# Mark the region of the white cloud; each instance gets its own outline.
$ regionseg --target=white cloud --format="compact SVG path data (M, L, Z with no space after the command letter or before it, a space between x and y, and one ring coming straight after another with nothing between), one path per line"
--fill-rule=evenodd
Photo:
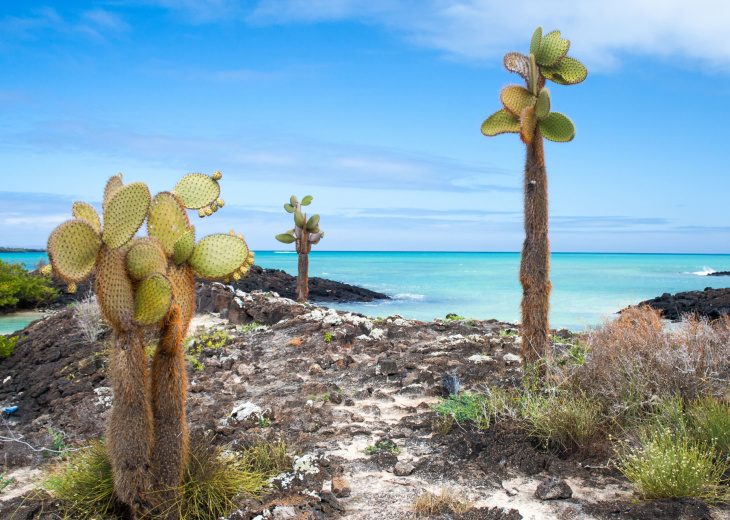
M573 55L594 70L613 67L625 53L698 61L703 66L719 66L730 70L730 41L727 37L727 22L730 18L730 3L723 0L613 0L609 2L578 0L514 0L510 2L491 0L431 0L395 2L384 0L261 0L248 18L251 23L265 24L325 21L355 19L385 26L419 45L444 51L455 56L472 60L492 60L507 51L525 51L534 28L541 24L546 31L558 29L572 42Z
M0 20L0 35L6 38L10 37L14 38L31 39L46 31L69 35L79 34L98 39L103 39L111 33L118 33L127 31L131 27L118 15L108 10L96 9L79 12L76 20L66 18L50 7L44 7L32 11L29 15L20 17L16 16L7 16Z

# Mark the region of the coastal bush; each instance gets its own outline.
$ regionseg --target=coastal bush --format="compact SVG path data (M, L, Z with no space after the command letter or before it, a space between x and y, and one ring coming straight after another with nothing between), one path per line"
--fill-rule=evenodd
M730 454L730 403L721 401L711 396L704 396L691 402L688 407L688 413L691 419L692 426L691 430L695 439L702 444L711 447L717 451L720 456Z
M452 395L431 406L432 410L442 416L452 418L452 423L462 424L470 422L479 429L486 429L499 417L515 417L519 414L520 404L520 396L515 393L498 388L485 387L482 392L463 392L457 395ZM436 428L447 430L446 423L435 423Z
M17 344L18 338L17 336L10 336L0 335L0 357L6 358L10 356L14 350Z
M635 447L624 442L619 452L617 466L624 476L636 486L644 499L695 497L711 502L721 500L726 493L723 489L722 478L728 466L726 458L717 458L713 450L709 450L691 437L668 427L657 425L650 425L640 431Z
M524 421L526 432L533 437L539 439L547 446L552 442L556 442L564 449L586 448L596 443L604 437L605 427L605 421L603 415L603 406L597 399L581 395L574 395L567 393L562 393L555 396L523 396L521 404L521 415Z
M291 467L291 461L287 454L287 445L280 441L274 442L262 441L254 444L243 450L233 452L211 445L208 438L196 438L191 442L190 454L180 492L173 495L183 497L179 500L163 503L153 515L144 518L166 517L171 511L175 517L199 520L216 520L229 514L237 507L233 499L240 495L256 496L269 485L267 480ZM83 520L98 518L124 518L124 507L115 495L111 464L103 441L95 441L85 448L75 452L59 463L46 474L42 487L53 494L60 503L63 514L68 518Z
M553 367L556 376L584 392L599 396L607 403L610 413L622 423L644 415L647 409L658 397L676 395L688 401L703 395L722 395L728 384L727 360L730 356L730 320L727 316L713 322L688 315L675 326L665 327L659 312L646 306L629 308L614 320L606 320L604 324L589 332L582 364Z
M0 309L19 306L24 307L34 305L48 301L56 297L57 293L55 289L50 286L50 281L46 277L38 276L31 276L21 265L0 260Z

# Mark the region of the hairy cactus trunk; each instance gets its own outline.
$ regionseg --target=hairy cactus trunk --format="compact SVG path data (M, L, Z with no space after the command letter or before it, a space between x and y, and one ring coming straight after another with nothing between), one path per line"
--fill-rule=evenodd
M152 464L153 486L155 494L153 501L157 506L156 514L164 514L175 502L187 463L188 451L188 431L186 422L185 407L187 384L183 346L181 312L179 307L175 306L171 311L169 318L163 326L160 341L152 363L152 408L155 426L154 436L155 440L152 456ZM173 510L171 519L179 512Z
M309 234L305 229L301 234L297 241L298 263L297 290L297 302L300 302L304 303L308 301L308 255L311 249L311 246L309 242Z
M547 178L544 158L543 137L537 132L531 143L527 145L527 152L524 182L524 224L526 236L523 246L519 276L523 289L523 297L521 305L522 315L522 352L525 362L534 362L548 354L549 315L549 298L551 287L549 279L548 204L547 185Z
M142 516L149 507L150 461L153 442L153 417L149 399L150 391L147 367L148 363L141 332L133 328L132 332L119 332L115 338L110 367L110 376L114 398L114 403L109 415L107 427L107 451L111 459L115 488L118 497L132 508L135 517Z

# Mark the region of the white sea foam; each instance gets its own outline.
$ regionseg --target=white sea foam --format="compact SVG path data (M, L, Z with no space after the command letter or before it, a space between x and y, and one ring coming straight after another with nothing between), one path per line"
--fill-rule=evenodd
M272 253L277 254L296 254L296 252L294 251L275 251Z
M700 271L692 272L687 272L684 274L690 274L702 276L707 276L711 274L716 272L717 271L713 269L705 266L702 267L704 268Z
M425 298L425 295L409 293L400 293L393 296L394 299L406 300L410 299L411 300L420 300Z

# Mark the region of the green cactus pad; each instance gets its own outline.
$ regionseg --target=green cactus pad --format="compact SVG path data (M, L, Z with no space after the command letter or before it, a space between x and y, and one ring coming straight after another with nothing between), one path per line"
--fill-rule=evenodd
M297 211L294 214L294 218L296 226L301 228L304 227L305 223L304 216L301 212Z
M122 179L122 174L118 172L118 174L110 178L107 183L104 192L103 209L105 209L108 202L111 198L114 193L124 185Z
M181 236L174 245L173 250L173 260L176 265L179 265L187 260L191 255L195 245L195 230L192 226L188 231Z
M298 200L296 196L292 195L290 198L290 203L292 206L296 206L298 202Z
M550 95L548 89L543 88L540 92L536 106L536 115L538 119L543 119L549 114L551 105L550 99Z
M112 248L120 247L130 240L142 225L149 211L151 198L149 190L146 185L140 182L136 182L124 186L116 190L109 200L104 210L104 227L102 238L105 244Z
M72 209L72 213L75 218L85 220L99 233L101 233L101 223L99 215L94 208L90 204L83 202L74 202Z
M244 240L234 236L219 234L206 237L195 246L192 254L188 260L188 264L203 278L210 279L222 279L231 274L246 261L249 250Z
M150 236L158 239L166 255L171 256L174 252L174 245L191 227L187 212L178 197L169 192L160 192L153 198L147 224L149 237Z
M276 240L280 241L280 242L288 244L292 243L296 241L296 237L289 234L283 233L285 234L279 234L275 236Z
M562 85L571 85L580 83L586 79L587 75L587 70L585 66L577 60L566 56L556 65L552 67L541 67L540 70L542 75L546 78Z
M284 209L289 213L293 213L296 211L294 207L290 204L289 203L285 203L284 205Z
M164 275L160 273L155 273L144 279L136 290L135 299L135 320L140 324L144 326L152 325L160 322L167 314L170 308L172 302L173 292L173 286L169 279Z
M548 116L539 122L538 127L541 134L547 139L556 142L569 142L574 138L576 130L574 124L568 117L561 113L557 112L551 112Z
M191 209L198 209L206 207L216 200L220 195L220 187L217 181L207 175L199 173L193 173L185 176L179 181L172 191L180 200L184 207Z
M519 74L526 82L530 83L530 62L529 57L519 53L513 52L505 54L503 62L506 69L511 72Z
M316 227L317 229L320 219L320 215L316 214L311 217L307 220L306 229L309 231L313 231Z
M530 49L530 53L537 56L540 50L542 35L542 28L540 25L534 32L531 40Z
M313 198L313 197L309 195L307 196L306 196L302 199L301 204L303 206L307 206L312 202Z
M88 221L79 219L75 219L66 222L57 227L49 237L47 248L49 258L53 267L53 271L61 277L66 282L75 282L83 280L90 274L95 264L102 243L100 235Z
M535 53L537 63L541 66L551 67L556 65L568 52L570 45L570 40L565 40L560 38L560 31L555 30L549 33L542 38L538 53Z
M98 257L97 266L95 290L100 308L107 322L115 329L124 331L131 328L134 315L134 295L131 278L127 274L125 262L125 253L118 249L112 249L107 246L103 245Z
M518 133L520 130L520 124L519 120L504 109L501 109L490 116L481 126L481 132L486 136L494 136L503 133Z
M141 280L156 272L160 272L164 273L167 267L167 259L159 241L153 238L144 237L135 240L126 255L126 262L127 268L131 276L136 280Z
M534 138L536 128L538 121L536 115L535 107L526 107L523 111L520 120L520 133L522 141L528 144L532 142Z
M540 76L538 67L536 63L535 55L531 53L529 57L530 65L530 79L528 85L533 94L533 95L537 96L541 87L540 82L544 83L544 79Z
M522 112L525 108L535 106L536 98L531 92L523 87L514 85L511 85L504 88L500 94L500 98L506 110L516 117L519 117Z

